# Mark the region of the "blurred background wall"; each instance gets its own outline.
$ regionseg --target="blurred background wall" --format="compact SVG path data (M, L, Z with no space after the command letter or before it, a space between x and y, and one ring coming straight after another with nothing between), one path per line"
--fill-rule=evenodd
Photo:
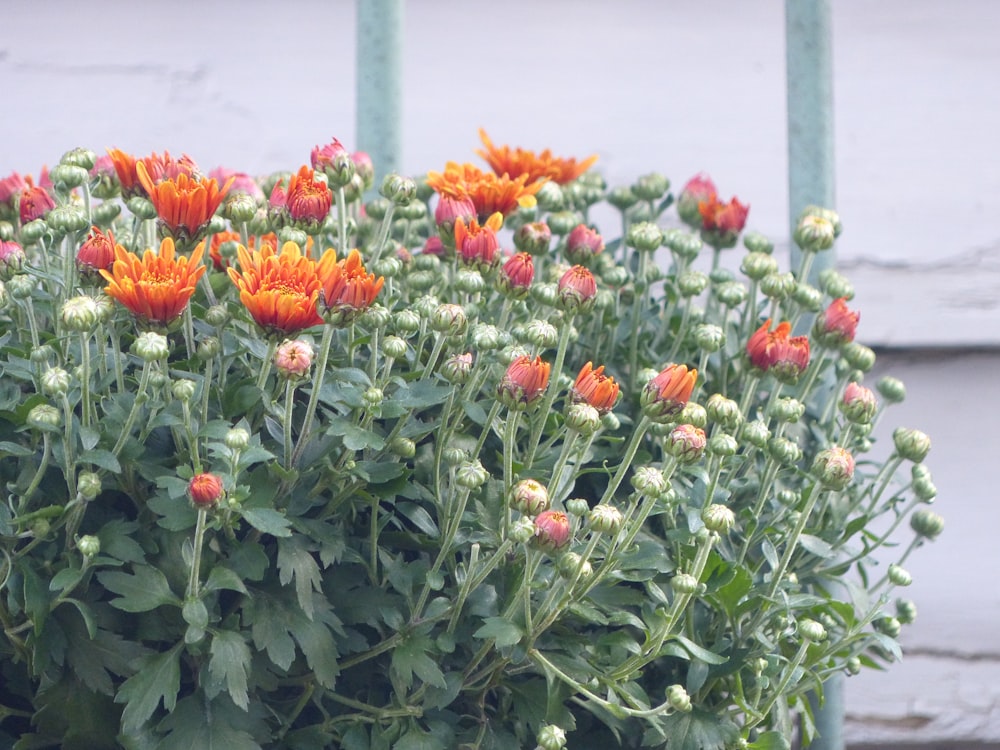
M992 0L836 0L833 5L836 203L846 229L837 244L838 266L854 283L862 316L858 339L879 349L879 371L903 378L910 395L883 423L924 429L935 441L928 461L940 494L934 509L946 517L946 533L907 562L920 615L903 633L905 660L885 673L866 673L847 681L847 738L851 746L909 742L956 749L959 742L1000 742L1000 542L1000 506L992 473L1000 446L995 420L1000 414L1000 115L1000 4ZM663 172L679 187L697 172L708 171L726 198L733 194L751 205L748 227L770 235L785 255L788 242L783 0L623 0L583 3L573 0L404 0L401 172L417 175L452 160L477 162L478 128L484 126L495 141L579 158L597 153L598 168L612 186L651 171ZM0 0L0 174L35 174L73 146L190 154L204 169L223 165L254 173L295 169L332 136L355 148L356 0L92 2Z

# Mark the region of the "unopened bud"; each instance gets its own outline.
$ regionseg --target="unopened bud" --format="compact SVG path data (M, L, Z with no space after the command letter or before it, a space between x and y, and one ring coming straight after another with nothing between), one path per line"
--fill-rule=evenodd
M822 291L830 297L835 299L840 298L853 299L854 295L854 289L849 280L834 269L825 269L819 273L818 280L819 286Z
M725 307L734 308L742 304L747 299L748 291L744 283L740 281L733 280L720 283L714 290L714 295Z
M913 600L899 599L896 602L896 619L902 624L911 624L916 620L917 614L917 608Z
M464 463L457 469L455 482L461 487L472 490L477 489L487 482L490 473L486 470L478 459L475 459Z
M380 190L381 195L393 202L397 206L402 206L408 204L415 197L416 191L416 184L412 179L403 177L397 174L388 174L383 181Z
M689 424L695 427L704 429L707 425L708 417L706 408L695 402L688 402L677 417L678 424Z
M780 437L774 437L768 443L768 451L771 456L782 464L788 466L797 464L802 458L802 450L797 444L788 438Z
M770 430L768 429L767 424L759 420L755 420L744 424L740 432L740 436L744 441L757 448L762 449L766 447L771 436Z
M680 274L677 279L678 290L683 297L694 297L702 293L707 287L709 283L709 279L707 275L699 271L689 270Z
M559 333L557 329L553 324L546 320L535 319L529 322L525 330L525 341L541 349L554 348L558 342L559 337Z
M664 176L658 173L651 173L639 177L635 184L630 188L634 195L643 200L652 201L656 201L663 197L670 186L670 181Z
M796 423L805 414L805 406L802 402L790 397L783 397L776 400L771 406L768 412L768 416L781 423Z
M630 226L626 235L625 240L626 245L640 251L650 252L660 247L663 239L663 233L657 225L651 222L638 222Z
M79 537L76 541L76 547L85 558L92 558L100 553L101 545L98 537L91 535L86 535Z
M564 204L564 199L561 187L556 183L552 181L547 181L536 194L537 205L540 210L548 212L555 212L560 210Z
M913 490L916 497L922 501L928 503L933 502L937 495L937 489L933 482L928 477L921 477L913 480Z
M39 429L50 430L57 428L61 425L61 416L59 410L52 406L45 404L39 404L32 408L27 415L27 422L29 425Z
M534 479L526 479L518 482L511 489L509 503L512 508L528 516L535 516L549 508L549 497L546 487Z
M837 446L832 447L821 451L817 454L812 466L812 472L827 490L841 490L848 486L853 478L855 463L853 456L844 448Z
M706 408L709 419L728 430L735 430L742 421L743 417L738 404L733 400L726 397L721 394L717 393L711 395L706 403Z
M397 437L392 440L389 445L389 450L395 455L405 459L414 458L416 451L416 446L413 440L405 437Z
M566 427L585 436L592 435L601 425L601 414L596 408L587 403L582 402L571 404L566 411Z
M472 369L473 361L473 355L467 352L454 355L450 357L442 364L440 372L447 381L454 385L462 385L468 381Z
M77 479L77 492L82 499L87 502L94 500L100 494L102 482L100 476L93 472L85 471L80 473Z
M511 525L510 538L517 543L522 544L529 542L534 536L535 532L535 528L533 520L526 516L521 516Z
M208 361L218 355L221 350L221 342L217 337L209 336L202 339L199 343L197 349L197 357L203 361Z
M888 403L900 403L904 401L906 396L906 389L904 383L895 377L885 376L877 380L876 387L878 391Z
M575 497L566 500L565 505L566 510L570 515L581 518L587 515L590 510L590 505L586 498Z
M135 341L132 347L132 351L143 360L147 362L153 362L166 359L169 355L169 345L166 336L155 332L148 331L140 334Z
M932 540L936 538L943 530L944 526L944 520L942 516L927 509L920 509L913 513L910 519L911 528L920 536Z
M249 431L243 428L232 428L226 432L224 440L225 445L232 451L240 451L244 450L249 446L251 437Z
M574 211L565 210L552 213L548 218L547 222L552 234L561 236L570 234L575 227L582 223L582 216Z
M60 159L60 165L68 165L73 167L80 168L87 172L94 168L97 159L96 155L92 150L82 147L76 147L64 153Z
M723 330L720 326L713 324L703 324L696 325L694 332L694 340L699 349L705 352L710 353L720 350L725 344L725 335Z
M593 573L592 567L589 561L584 560L580 554L573 552L566 552L559 560L558 565L558 569L561 576L567 579L571 579L578 576L584 580L590 577Z
M643 466L636 469L631 479L632 486L641 494L651 497L659 497L667 488L670 485L659 469L651 466Z
M624 211L633 206L638 202L639 198L630 187L621 186L613 189L607 194L607 202L620 211Z
M778 273L779 267L777 260L770 253L756 252L750 252L744 258L741 264L741 270L748 278L758 281L769 275Z
M465 333L467 326L467 316L461 305L446 303L437 307L430 319L430 325L433 330L450 335L456 336Z
M723 535L729 532L735 524L736 517L733 511L727 506L720 504L710 504L702 513L702 521L709 530Z
M870 348L856 342L851 342L843 346L841 350L845 360L852 368L859 370L863 372L869 372L874 365L876 358L875 352Z
M691 424L680 424L671 430L666 446L668 453L682 463L689 463L699 460L704 453L707 441L704 430Z
M771 299L782 300L790 296L794 290L797 282L793 274L789 273L783 274L771 274L761 279L760 286L762 293Z
M81 295L66 300L61 307L61 319L64 326L69 330L79 332L88 332L94 329L98 320L97 302L91 296Z
M539 730L536 738L538 746L541 750L561 750L565 747L566 741L566 737L565 733L560 727L550 724L544 724Z
M70 385L70 374L64 369L57 367L50 367L43 373L41 381L42 390L44 394L52 396L58 396L67 393Z
M912 583L912 578L909 572L897 564L890 564L887 573L888 578L894 585L903 587L908 586Z
M367 410L376 410L380 408L384 400L384 393L382 389L374 386L366 389L362 396L362 401L363 407Z
M413 309L404 309L398 311L393 314L392 324L393 328L397 333L404 334L411 334L420 330L421 319L419 313Z
M680 573L671 578L671 587L676 594L689 595L694 594L698 592L700 588L700 584L695 576L685 573Z
M588 522L591 528L598 533L602 533L617 534L621 528L623 521L623 517L621 511L616 507L606 504L599 504L589 511Z
M175 398L183 403L189 402L194 396L197 389L197 385L194 380L186 379L177 379L172 384L172 393Z
M892 638L897 638L901 630L901 622L895 617L886 617L880 618L874 622L874 627L880 632Z
M725 433L719 433L714 435L709 439L707 447L708 452L712 455L723 457L727 457L735 455L738 449L738 442L733 436Z
M825 628L821 623L811 619L804 619L798 622L798 630L804 639L814 642L819 642L825 640L827 633Z
M793 235L794 241L803 252L819 252L830 248L834 245L835 233L834 224L826 217L814 214L805 214L799 221Z
M930 437L918 430L899 427L893 433L893 439L896 450L899 456L915 463L921 463L927 455L931 447Z

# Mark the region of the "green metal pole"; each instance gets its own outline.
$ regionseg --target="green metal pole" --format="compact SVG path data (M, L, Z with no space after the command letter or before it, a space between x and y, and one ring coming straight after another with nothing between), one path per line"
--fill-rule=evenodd
M831 13L829 0L785 0L789 178L789 224L792 237L800 213L807 205L814 204L831 209L835 209ZM822 706L815 695L811 695L817 736L810 750L844 750L843 728L844 718L844 681L842 675L835 675L824 684ZM811 267L809 281L814 284L820 271L835 266L833 249L818 254ZM791 268L798 268L801 261L800 250L791 242Z
M368 152L372 159L378 182L387 174L399 170L401 161L402 62L403 0L357 0L357 92L356 139L359 149Z
M834 210L834 162L831 13L829 0L785 0L786 33L787 103L789 171L789 220L792 234L800 213L807 205L814 204ZM812 266L810 280L815 284L815 274L834 265L834 253L829 251L818 254ZM792 245L792 269L799 266L798 249Z

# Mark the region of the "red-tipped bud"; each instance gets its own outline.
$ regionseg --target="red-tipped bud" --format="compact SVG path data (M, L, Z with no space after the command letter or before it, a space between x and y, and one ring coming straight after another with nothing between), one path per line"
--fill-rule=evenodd
M216 506L220 500L224 492L222 481L217 475L208 472L195 475L190 481L188 487L188 492L192 502L196 507L208 509Z

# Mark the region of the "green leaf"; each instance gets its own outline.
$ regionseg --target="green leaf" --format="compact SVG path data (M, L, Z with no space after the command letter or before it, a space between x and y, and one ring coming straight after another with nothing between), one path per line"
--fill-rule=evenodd
M63 618L64 630L68 639L67 659L74 672L85 685L94 692L110 696L114 695L114 688L111 675L124 676L133 674L133 665L136 660L148 653L143 647L133 642L127 641L117 634L104 630L97 630L93 638L77 618Z
M111 451L98 449L83 451L78 458L77 461L81 463L89 463L114 474L121 474L121 466L116 456Z
M753 742L748 745L748 748L755 750L789 750L791 746L787 739L779 732L774 731L769 731L762 734Z
M146 501L146 506L162 517L157 521L157 525L169 531L183 531L195 527L197 519L197 512L190 503L166 494L158 494Z
M440 533L436 524L428 512L422 507L416 504L408 502L397 502L396 509L407 518L421 531L425 534L433 538L438 537Z
M715 665L726 663L728 661L728 657L717 654L702 647L685 637L678 634L672 636L672 640L680 643L683 647L691 656L708 664Z
M312 591L321 591L321 576L319 567L311 552L306 547L307 541L299 535L285 539L279 539L277 561L279 573L279 580L282 585L287 585L294 580L298 602L303 612L311 619L313 614Z
M799 538L799 545L804 549L812 554L825 559L832 557L835 553L832 545L815 536L802 533Z
M473 634L475 638L485 639L492 638L498 647L513 646L521 640L524 634L520 626L503 617L490 617L485 619L485 624Z
M35 451L34 449L20 444L8 441L0 441L0 455L19 457L26 457L34 455Z
M327 432L328 434L342 437L344 446L353 451L359 451L369 447L377 450L381 450L385 444L384 438L373 432L355 425L351 419L343 416L336 416L331 419Z
M289 633L294 624L289 614L281 604L263 595L257 595L245 609L245 615L250 622L252 639L257 648L266 652L268 657L275 665L284 670L288 670L295 658L295 644Z
M426 653L434 648L429 637L421 635L411 635L392 651L391 669L395 677L401 681L408 689L412 684L412 677L415 673L422 681L436 687L443 689L448 686L444 676L434 660Z
M407 384L399 388L392 396L393 401L411 409L421 409L436 405L444 402L453 389L453 386L443 386L428 380Z
M740 735L737 727L729 720L715 713L694 709L689 712L676 712L662 718L662 727L667 739L664 746L672 750L725 750L728 744L736 741Z
M181 700L173 711L158 725L158 729L167 732L167 736L156 746L156 750L244 750L262 750L260 746L247 731L241 728L247 724L246 714L236 711L224 700L206 701L203 696L192 695Z
M98 580L110 591L120 596L112 600L110 605L127 612L143 612L152 610L161 605L170 604L177 606L181 605L180 599L174 595L165 576L157 569L147 565L140 565L133 568L134 574L117 571L98 573Z
M218 631L213 636L210 651L209 673L216 681L224 682L227 690L234 703L246 711L249 706L247 674L251 661L251 653L240 633L232 631Z
M213 567L203 587L204 591L213 591L223 589L237 591L244 594L248 594L248 590L239 575L232 570L222 565L218 565Z
M179 644L166 652L145 657L140 661L138 671L122 684L115 698L115 703L126 703L122 716L122 724L126 733L136 733L153 714L162 700L164 709L169 713L174 711L180 686L180 669L179 660L182 644Z
M290 524L284 514L274 509L268 508L243 508L240 512L243 518L256 529L264 533L279 537L291 537Z
M130 535L137 530L139 525L135 522L116 519L107 523L97 532L97 536L101 543L101 553L125 562L134 563L142 563L146 557L142 546Z
M439 740L433 735L418 728L414 727L405 734L392 746L393 750L440 750L441 746Z

